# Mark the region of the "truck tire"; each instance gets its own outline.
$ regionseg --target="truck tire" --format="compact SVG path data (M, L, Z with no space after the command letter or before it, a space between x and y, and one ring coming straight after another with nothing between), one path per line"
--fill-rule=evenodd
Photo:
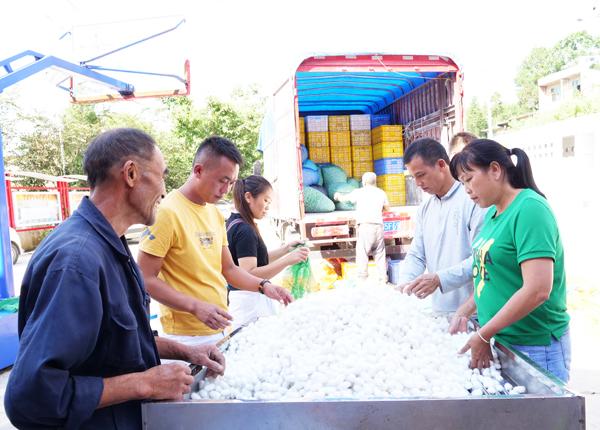
M20 255L20 250L17 244L13 242L11 242L11 252L12 262L13 266L17 262Z

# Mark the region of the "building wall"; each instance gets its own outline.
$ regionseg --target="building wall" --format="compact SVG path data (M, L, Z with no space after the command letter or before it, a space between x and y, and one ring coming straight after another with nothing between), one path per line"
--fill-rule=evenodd
M540 110L547 110L555 108L562 102L570 99L579 94L586 96L590 96L594 94L600 94L600 70L591 69L588 65L582 65L561 71L540 79L538 86L539 106ZM557 88L559 92L558 97L553 97L553 92Z
M527 129L502 133L495 136L495 140L508 147L519 147L525 150L530 157L535 179L539 187L546 195L557 217L565 250L566 267L569 278L578 282L600 284L594 268L599 265L600 246L600 114L594 114Z

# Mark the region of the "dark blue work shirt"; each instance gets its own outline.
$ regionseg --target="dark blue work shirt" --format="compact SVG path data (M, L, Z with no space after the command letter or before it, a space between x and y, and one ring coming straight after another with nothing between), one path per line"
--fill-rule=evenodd
M120 238L102 214L87 197L75 213L52 232L37 249L30 262L23 280L19 306L19 325L20 347L17 359L9 380L5 398L5 408L12 423L20 428L119 429L141 429L141 402L132 401L96 410L103 390L103 378L143 371L160 363L156 345L149 323L147 311L149 300L144 288L141 274L134 261L124 238Z

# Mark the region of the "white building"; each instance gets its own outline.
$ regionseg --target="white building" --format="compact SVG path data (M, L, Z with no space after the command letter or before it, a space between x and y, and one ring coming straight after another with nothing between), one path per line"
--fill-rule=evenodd
M572 63L562 70L546 76L538 80L539 98L539 110L547 110L555 108L562 102L570 99L579 94L586 96L590 96L594 94L600 95L600 54L591 56L583 56L578 58Z

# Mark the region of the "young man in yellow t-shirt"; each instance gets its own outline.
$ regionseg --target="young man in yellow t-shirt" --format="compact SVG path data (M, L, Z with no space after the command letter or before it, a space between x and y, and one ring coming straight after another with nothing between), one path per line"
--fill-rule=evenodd
M236 146L227 139L213 135L202 142L196 153L191 174L185 183L178 189L171 192L160 205L155 223L147 229L142 238L138 260L148 293L161 304L161 322L165 334L182 342L191 344L213 342L223 337L223 329L229 325L232 318L227 312L227 283L249 291L258 291L285 304L291 302L291 296L284 288L271 284L268 279L257 278L234 264L228 247L224 219L214 204L226 194L237 178L242 158Z

